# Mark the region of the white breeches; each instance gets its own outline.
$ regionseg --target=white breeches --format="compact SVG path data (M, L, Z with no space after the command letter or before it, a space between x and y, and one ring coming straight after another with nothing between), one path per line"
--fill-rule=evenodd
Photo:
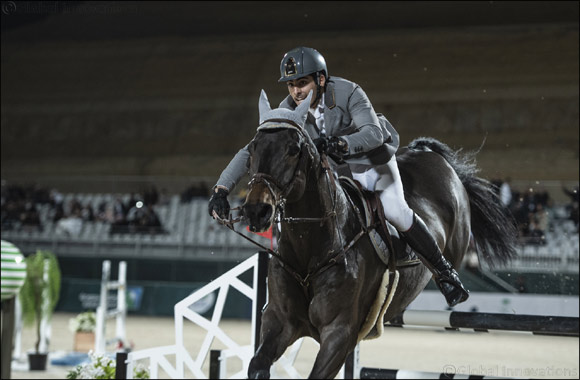
M409 207L404 197L404 192L395 156L393 156L387 164L376 167L372 167L360 165L351 165L351 169L354 179L360 182L366 190L379 192L381 201L384 209L386 219L402 232L409 230L412 225L414 212Z

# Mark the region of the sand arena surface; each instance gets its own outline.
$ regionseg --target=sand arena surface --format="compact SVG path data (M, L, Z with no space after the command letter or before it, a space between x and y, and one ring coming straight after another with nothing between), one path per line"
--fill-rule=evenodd
M361 366L400 369L410 369L433 372L449 372L501 377L552 378L578 378L580 374L579 363L579 337L567 337L540 336L523 333L494 332L490 333L477 332L437 331L426 329L385 328L385 332L381 338L363 342L360 348ZM127 337L134 345L135 350L175 344L173 317L131 316L127 316ZM68 328L68 321L76 314L56 313L53 318L50 349L52 358L71 352L73 347L73 334ZM46 371L28 372L27 362L12 364L12 379L63 379L72 367L56 366L49 363ZM294 365L302 377L307 377L318 350L318 344L310 339L305 339ZM251 344L250 321L224 320L219 325L233 339L240 344ZM192 357L196 356L205 336L204 330L188 321L184 327L186 345ZM34 345L34 334L32 328L25 328L22 335L22 347L23 355ZM232 359L228 363L229 374L239 371L241 361ZM107 323L108 338L112 338L115 327L113 319ZM216 339L212 346L213 350L226 347ZM204 372L208 374L208 357ZM191 377L191 373L186 370L186 377Z

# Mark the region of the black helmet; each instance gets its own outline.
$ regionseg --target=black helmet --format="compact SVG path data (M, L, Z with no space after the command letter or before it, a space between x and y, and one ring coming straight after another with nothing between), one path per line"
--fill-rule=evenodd
M313 73L324 72L325 77L329 78L326 63L324 57L315 49L307 47L298 47L291 50L285 54L281 62L280 67L281 76L278 82L283 82L303 77Z

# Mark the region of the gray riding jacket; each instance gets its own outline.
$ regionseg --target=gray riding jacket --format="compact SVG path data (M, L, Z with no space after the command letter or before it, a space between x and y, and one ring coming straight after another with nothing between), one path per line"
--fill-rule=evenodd
M371 167L386 164L395 153L399 146L399 135L387 119L381 114L376 114L367 96L360 86L355 83L339 77L331 77L327 82L324 97L324 124L327 137L333 136L342 137L347 141L349 150L348 155L343 158L350 165L362 165ZM247 171L247 165L250 155L246 144L234 157L222 173L216 185L225 187L231 192L235 186ZM313 115L309 113L304 127L312 139L319 138L320 134ZM290 95L280 103L279 108L295 109L297 105Z

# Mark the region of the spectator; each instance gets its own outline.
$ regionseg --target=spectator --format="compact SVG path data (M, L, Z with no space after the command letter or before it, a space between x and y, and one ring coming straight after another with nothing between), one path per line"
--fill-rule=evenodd
M134 207L137 202L141 200L141 198L140 196L135 194L136 193L131 193L130 197L128 201L125 205L125 209L126 211L132 209L130 208Z
M35 204L31 201L27 201L23 210L20 215L21 229L29 231L41 231L42 229L41 224L40 217Z
M537 245L542 245L546 244L545 238L545 234L548 228L549 221L549 217L548 213L544 207L542 203L537 203L535 212L530 214L529 229L529 243Z
M57 222L65 216L64 207L62 202L55 204L49 211L49 219L54 222L56 223Z
M59 190L53 188L50 192L49 199L49 203L54 207L60 204L61 206L64 201L64 197L63 194L58 191Z
M112 222L113 219L112 214L112 207L108 207L108 203L106 201L102 201L97 207L96 220L102 222ZM107 212L110 211L110 213Z
M84 221L93 222L95 219L95 217L93 209L90 203L87 203L81 210L81 216L83 220Z
M138 202L128 213L127 218L130 233L149 233L154 234L163 232L162 226L160 220L153 209L152 205L143 204L142 202Z
M145 205L143 214L141 220L142 232L147 232L151 234L164 233L160 220L156 213L151 205Z
M132 233L139 232L139 228L141 225L141 220L144 216L143 203L141 202L136 202L129 210L127 213L127 218L128 232Z
M147 205L149 205L153 206L157 204L159 200L159 193L154 185L151 185L149 189L144 191L143 200L143 202Z
M112 224L110 232L112 234L119 233L123 233L127 232L127 228L128 224L126 219L127 211L126 207L123 203L120 197L116 197L113 203L111 212L112 214L112 220L111 224Z
M62 218L57 222L55 230L55 234L73 237L79 236L82 228L83 222L82 217L81 219L80 213L72 213Z
M575 186L573 190L570 190L563 186L562 185L562 190L565 194L569 196L570 202L566 207L568 214L569 219L573 221L578 230L579 216L579 187Z
M512 213L517 224L519 235L520 241L523 241L528 234L529 216L529 212L526 204L523 197L518 197L512 206Z

